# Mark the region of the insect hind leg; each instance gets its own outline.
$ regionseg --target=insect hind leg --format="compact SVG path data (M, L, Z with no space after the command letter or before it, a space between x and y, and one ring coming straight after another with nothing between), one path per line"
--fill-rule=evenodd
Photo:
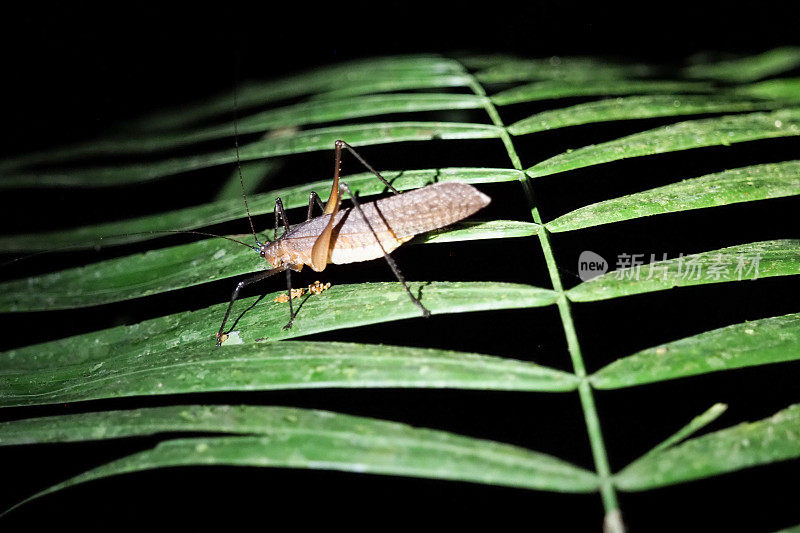
M354 156L363 166L380 180L395 195L400 194L391 184L388 180L387 180L376 170L353 148L349 144L342 140L335 141L335 146L337 161L341 160L341 149L344 148ZM337 170L338 172L338 165Z
M345 190L353 202L354 207L364 221L380 247L384 257L397 279L401 284L414 304L422 311L422 315L426 318L430 317L431 313L410 290L396 263L389 253L387 253L377 234L361 208L360 204L351 190L346 183L341 183L341 188Z

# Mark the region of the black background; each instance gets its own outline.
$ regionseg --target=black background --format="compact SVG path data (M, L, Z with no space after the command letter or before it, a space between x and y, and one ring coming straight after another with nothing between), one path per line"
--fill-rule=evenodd
M701 51L750 54L797 42L797 15L790 7L677 4L617 8L540 3L524 7L498 1L483 4L439 6L432 3L225 4L203 9L191 4L124 8L84 4L15 6L2 20L4 141L0 153L12 154L103 134L119 122L164 107L183 105L229 89L243 80L266 79L350 59L402 53L511 53L533 57L596 55L669 66ZM464 524L487 518L497 525L599 531L602 511L598 495L563 495L448 482L273 469L202 468L162 470L96 482L29 504L7 518L18 528L62 521L152 526L175 519L204 523L215 520L268 527L278 522L380 526L388 521L426 524L431 513L442 524ZM393 420L517 444L561 457L592 470L592 462L577 395L392 390L334 390L146 399L5 411L4 418L185 402L272 404L320 408ZM797 311L798 280L773 279L730 286L722 284L573 307L589 371L638 349L732 323ZM732 407L711 429L764 417L800 399L796 388L797 364L743 370L596 395L613 471L619 469L718 400ZM624 515L632 531L718 529L767 531L800 522L793 495L782 487L800 474L796 461L646 493L619 495ZM554 247L567 287L579 282L571 268L581 250L589 248L609 258L621 253L688 253L757 240L797 237L797 199L783 199L607 226L556 236ZM440 317L358 329L314 338L444 347L520 358L568 370L570 365L556 308ZM796 158L800 142L783 139L619 162L538 181L535 188L546 220L587 203L734 166ZM202 202L205 188L167 180L118 192L23 191L3 194L3 232L56 228ZM410 279L493 279L551 286L535 239L497 246L490 243L401 249L396 258ZM77 333L224 301L233 282L227 280L165 297L67 313L7 316L5 347ZM4 449L2 507L59 480L132 451L148 448L160 439ZM502 146L478 142L457 145L371 147L363 155L378 168L430 168L436 166L509 166ZM562 135L533 135L514 140L526 166L564 150L657 126L672 120L651 120L621 125L572 128ZM528 219L521 193L505 184L482 188L495 200L486 217ZM285 182L324 178L330 170L330 153L288 158ZM391 279L384 264L338 268L328 280L338 283ZM87 260L85 255L28 262L24 269L43 270ZM506 123L563 101L502 109ZM213 184L218 175L198 174L197 183ZM247 231L243 222L214 231ZM18 266L6 270L9 277L25 274ZM92 260L137 249L91 255ZM478 112L466 119L486 121Z

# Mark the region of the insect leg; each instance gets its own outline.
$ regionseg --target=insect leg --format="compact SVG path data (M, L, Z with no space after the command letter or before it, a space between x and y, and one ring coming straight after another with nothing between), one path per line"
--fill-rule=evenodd
M224 328L234 303L238 297L240 291L246 286L271 276L287 269L287 266L283 265L279 267L262 272L254 276L241 281L237 285L232 294L231 300L224 316L221 326L217 335L217 346L221 346L222 342L222 336L224 332Z
M423 316L427 318L431 315L430 311L412 294L396 264L391 255L386 252L376 232L362 210L358 201L347 184L343 183L340 185L348 194L353 202L355 209L366 223L381 249L384 257L397 279L402 285L414 304L422 311Z
M283 221L284 229L284 236L289 229L288 217L285 212L284 207L280 198L277 198L275 206L275 236L277 240L277 230L279 218ZM290 329L293 323L295 316L293 309L292 298L291 272L292 266L288 265L283 268L286 270L287 292L289 300L290 319L283 329ZM309 199L308 218L310 219L311 212L314 200L322 207L321 201L316 193L312 192Z
M277 234L281 219L284 227L284 235L289 229L289 225L288 218L285 212L281 199L277 198L275 203L274 212L275 220L274 233L274 237L273 241L277 239Z
M310 194L307 215L307 220L310 220L312 217L312 213L314 201L324 213L325 208L319 196L316 192L312 191Z
M368 163L348 144L342 140L335 141L335 146L337 157L337 162L340 158L341 148L343 147L349 151L360 163L384 183L389 189L389 190L395 194L400 194L383 176Z
M291 268L287 268L286 270L287 292L288 290L289 301L288 299L290 314L290 319L287 324L283 326L283 330L287 330L291 328L294 320L295 316L293 309L292 299Z

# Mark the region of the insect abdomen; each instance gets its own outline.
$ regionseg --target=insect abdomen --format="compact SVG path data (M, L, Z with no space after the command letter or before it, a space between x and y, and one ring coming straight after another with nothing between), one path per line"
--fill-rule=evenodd
M470 185L457 182L446 182L432 185L362 205L363 212L387 253L392 251L418 234L448 226L473 214L488 204L491 199ZM370 229L356 210L352 208L338 214L333 233L330 263L341 264L367 260L381 257L383 253Z
M398 195L382 199L375 202L377 209L397 235L423 233L447 226L470 216L490 203L490 198L470 185L458 182L445 182L434 184Z
M490 198L470 185L457 182L445 182L432 185L361 205L369 226L354 208L343 209L336 214L331 238L330 263L343 264L369 260L382 257L383 253L371 230L371 226L387 254L416 235L444 227L468 217L489 204ZM310 265L310 248L328 223L329 215L324 215L299 225L291 230L282 244L282 253L292 256L292 262L300 262Z

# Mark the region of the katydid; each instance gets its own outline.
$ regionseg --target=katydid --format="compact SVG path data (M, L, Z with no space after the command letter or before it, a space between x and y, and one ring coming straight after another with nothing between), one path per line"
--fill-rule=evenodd
M352 147L342 140L336 140L335 145L335 159L334 174L330 195L324 206L315 191L310 194L306 221L290 228L281 200L276 199L274 241L266 243L260 243L250 220L256 243L253 247L266 261L270 269L237 283L217 335L217 346L221 345L224 338L224 329L233 305L242 289L246 286L282 272L286 274L290 318L283 329L290 329L296 316L292 304L291 271L300 271L305 265L317 272L323 271L328 264L343 264L384 258L412 301L426 318L431 313L410 290L390 253L416 235L444 227L468 217L489 204L490 198L470 185L457 182L436 183L411 191L400 193L362 158ZM340 170L343 148L349 152L386 185L393 195L373 202L361 204L346 183L340 181ZM353 207L341 209L342 194L346 192L353 203ZM321 216L311 217L315 203L323 210ZM282 222L285 232L278 239L277 230Z

